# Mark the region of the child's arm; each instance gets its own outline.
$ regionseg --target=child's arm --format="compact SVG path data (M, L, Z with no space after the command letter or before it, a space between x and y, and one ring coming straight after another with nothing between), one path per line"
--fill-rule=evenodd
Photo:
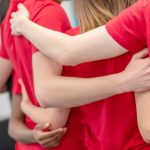
M41 106L48 107L63 107L65 108L78 106L90 103L118 94L133 90L133 86L139 90L144 90L144 87L140 87L139 85L142 80L146 80L140 85L146 86L147 84L149 87L149 78L150 78L149 74L150 68L149 70L150 63L149 58L143 59L143 57L147 56L147 51L142 51L135 55L131 61L123 72L115 75L86 79L85 78L69 77L60 76L61 66L51 60L42 53L38 52L33 55L33 66L34 78L35 92L37 96L39 102Z
M49 128L48 127L51 129L48 124L37 125L33 130L27 127L25 123L24 122L25 117L21 110L20 106L21 102L21 95L13 95L12 104L12 111L11 118L10 118L8 131L10 136L15 140L19 142L25 143L26 144L37 143L43 147L52 148L52 147L56 147L61 141L61 140L66 132L66 130L65 128L61 128L54 130L45 132L45 131L42 130Z
M20 106L21 100L21 95L13 95L11 107L12 113L11 112L11 117L9 122L9 126L8 130L9 134L14 140L19 141L25 143L35 143L35 140L33 138L33 131L26 126L24 122L25 117L21 110Z
M29 101L31 100L26 99L22 99L21 106L23 112L28 116L35 122L38 124L49 123L50 123L53 129L55 129L60 128L65 126L68 119L69 114L70 110L71 109L52 108L46 108L38 107L34 105Z
M138 126L140 131L143 138L146 143L150 144L150 91L146 91L148 92L137 93L135 94L136 98L136 102L137 114Z

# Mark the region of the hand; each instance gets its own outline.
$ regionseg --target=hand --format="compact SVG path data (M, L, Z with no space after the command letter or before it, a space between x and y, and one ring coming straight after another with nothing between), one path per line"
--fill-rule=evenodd
M38 124L34 130L33 135L34 140L43 147L46 148L52 148L58 146L60 144L61 140L64 136L65 135L67 130L66 128L62 128L50 131L49 130L53 129L52 128L51 125L47 123L48 124L39 125ZM44 131L44 130L48 130L48 131Z
M123 77L126 81L126 83L130 91L134 91L138 92L145 91L150 89L150 58L146 56L148 56L148 51L149 50L145 49L144 50L134 55L130 62L126 68L124 72L123 70ZM146 57L148 58L145 58Z
M18 11L11 14L10 25L11 23L12 34L17 36L20 35L21 35L21 33L20 26L24 24L26 20L28 20L30 15L27 9L26 8L23 4L18 4Z

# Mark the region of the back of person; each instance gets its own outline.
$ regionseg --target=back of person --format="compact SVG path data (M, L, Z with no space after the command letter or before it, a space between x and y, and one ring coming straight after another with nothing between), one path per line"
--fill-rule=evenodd
M24 3L24 4L28 9L31 14L31 19L35 22L48 28L49 28L62 32L64 32L70 28L70 24L68 18L65 13L63 9L60 6L55 0L11 0L11 1L8 12L2 24L2 38L3 36L2 43L2 49L0 55L6 59L10 59L16 72L22 80L23 81L30 99L34 105L39 106L34 92L33 83L32 61L32 57L33 51L36 51L36 48L28 41L23 37L15 37L11 35L10 25L9 21L11 13L17 10L17 4L20 3ZM26 150L28 149L39 150L45 149L43 148L37 144L32 144L28 145L24 144L18 142L16 145L16 149L19 150ZM26 117L25 122L28 127L32 129L34 129L34 128L36 124L28 117ZM57 11L54 13L55 9Z
M137 122L136 112L135 99L134 94L130 92L131 93L126 93L114 96L110 98L95 103L72 109L72 116L69 117L74 119L76 114L82 119L82 126L81 130L84 130L83 138L84 148L86 150L142 150L146 150L150 149L150 145L146 144L143 140L138 129ZM128 52L127 54L114 58L105 60L85 63L74 67L64 67L64 75L71 76L87 78L94 77L103 76L116 73L123 71L129 62L133 54ZM67 33L71 35L76 35L80 33L79 27L68 31ZM68 122L68 126L76 131L76 127L71 124L71 122ZM112 83L107 83L110 84ZM73 124L73 119L72 122ZM78 113L77 112L78 109Z

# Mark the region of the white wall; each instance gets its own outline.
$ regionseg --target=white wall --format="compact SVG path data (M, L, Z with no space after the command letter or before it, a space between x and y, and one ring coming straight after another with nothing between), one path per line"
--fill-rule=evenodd
M67 0L69 1L65 0L62 2L62 6L66 12L70 20L72 27L74 27L78 26L77 18L76 18L74 5L74 1L72 0Z
M11 110L10 112L10 102L8 93L4 93L6 94L0 94L0 120L4 120L8 118L9 118Z

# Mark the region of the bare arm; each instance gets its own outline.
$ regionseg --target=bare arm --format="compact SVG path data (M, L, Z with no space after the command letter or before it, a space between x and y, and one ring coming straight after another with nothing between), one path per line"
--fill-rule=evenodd
M147 52L143 51L134 56L131 62L126 69L126 70L118 74L102 77L86 79L85 78L65 77L59 75L61 68L59 68L58 64L53 62L46 56L39 52L33 55L33 62L34 78L35 90L37 97L41 105L45 107L72 107L90 103L95 101L104 99L117 94L122 93L129 91L143 89L145 85L149 86L149 71L150 71L149 67L150 63L148 58L146 59L140 59L145 56L146 56ZM145 73L144 78L140 73ZM53 71L52 71L48 68L53 68ZM143 83L140 85L136 85L141 83L139 82ZM146 80L144 82L141 80Z
M71 109L52 108L43 108L35 106L28 100L22 100L22 102L21 107L24 113L28 116L35 122L38 124L41 124L50 123L52 127L52 129L56 129L61 128L65 126L68 119L69 114L70 110Z
M34 23L22 15L23 13L27 16L29 16L28 12L24 6L20 5L18 10L22 11L19 16L19 11L17 15L13 14L12 16L16 17L13 21L11 20L13 32L17 31L23 35L30 41L41 51L53 60L54 60L64 65L73 65L88 61L97 60L118 56L127 52L124 48L115 42L112 38L107 32L105 28L105 26L100 27L94 30L87 32L87 33L76 36L73 37L59 32L47 29Z
M50 148L58 146L60 144L61 140L66 132L66 129L60 128L55 130L45 132L44 130L49 128L51 130L51 126L50 128L49 125L45 124L39 124L32 130L27 127L24 122L24 115L21 110L20 106L21 102L21 96L19 95L15 95L13 96L12 105L12 112L9 124L9 130L8 128L9 134L14 140L27 144L37 143L43 147L48 148Z
M23 35L29 40L42 52L52 59L64 65L75 65L84 62L96 60L100 60L113 57L118 56L127 52L125 49L112 39L112 38L108 33L105 28L105 26L100 27L94 30L87 32L87 33L76 36L71 36L55 31L47 29L34 23L29 20L25 20L20 29L21 29L22 36ZM42 35L40 36L37 35Z
M30 129L25 125L24 120L24 115L21 110L20 106L21 102L21 96L19 95L15 95L14 97L13 95L12 104L12 111L10 120L9 125L9 135L14 139L17 141L18 141L29 144L30 143L35 143L35 140L33 138L33 130Z
M38 124L42 124L47 123L47 122L51 124L53 130L54 129L63 128L65 126L68 119L69 114L70 110L69 108L45 108L34 106L29 99L25 88L22 81L20 81L20 82L22 89L23 96L21 106L23 112L28 116L35 122ZM47 74L47 76L48 78L53 79L55 80L55 76L61 75L62 69L62 65L56 64L58 63L51 62L47 68L47 70L51 73ZM38 69L38 71L42 71L46 68L45 67L44 65L43 67ZM38 64L36 67L38 68ZM42 64L42 61L41 62Z
M150 91L146 91L148 92L138 93L136 93L136 99L137 115L139 129L143 138L146 143L150 144Z
M2 58L0 58L0 90L1 92L6 83L8 79L11 74L13 68L11 62L9 60Z
M143 48L147 47L147 42L145 34L143 27L146 28L145 19L143 13L143 1L139 1L121 13L109 23L105 26L100 27L83 34L73 37L54 31L44 28L28 20L29 14L26 8L22 5L18 5L19 12L12 14L12 18L11 23L12 31L15 35L20 34L24 35L30 41L42 52L52 59L62 64L69 65L73 65L88 61L97 60L118 56L127 52L127 50L136 52L143 49ZM106 30L107 27L107 32Z

